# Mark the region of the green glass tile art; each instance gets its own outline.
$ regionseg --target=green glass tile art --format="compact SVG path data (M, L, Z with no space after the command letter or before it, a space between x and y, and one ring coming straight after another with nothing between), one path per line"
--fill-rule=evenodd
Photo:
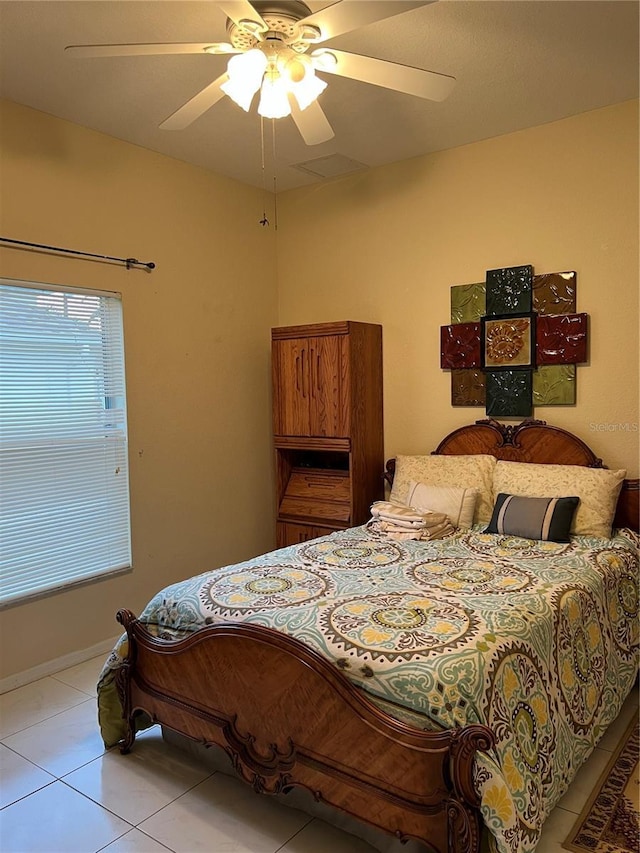
M533 401L535 406L552 405L573 405L576 401L576 364L558 365L541 366L533 374Z
M521 370L516 369L512 370L486 370L486 415L496 418L505 417L529 417L532 412L532 369Z
M532 309L532 292L533 268L530 264L521 266L487 270L486 275L486 315L493 315L529 313Z
M478 322L481 317L485 314L486 308L486 286L485 282L479 282L465 285L451 286L451 324L471 322Z

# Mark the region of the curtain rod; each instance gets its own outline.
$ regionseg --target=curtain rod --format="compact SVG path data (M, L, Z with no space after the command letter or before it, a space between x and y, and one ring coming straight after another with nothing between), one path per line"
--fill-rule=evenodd
M69 254L82 257L91 258L115 262L124 264L128 270L135 267L144 267L150 271L155 268L155 263L151 262L142 262L134 258L122 258L79 251L30 242L0 237L0 242L14 245L18 248L33 248L52 252Z

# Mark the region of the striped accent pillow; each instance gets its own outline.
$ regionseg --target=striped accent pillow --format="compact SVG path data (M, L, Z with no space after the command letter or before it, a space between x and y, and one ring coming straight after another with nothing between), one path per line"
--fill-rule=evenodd
M514 496L500 492L497 497L490 523L484 532L503 534L544 541L569 542L569 533L572 521L580 499L576 496L555 498Z

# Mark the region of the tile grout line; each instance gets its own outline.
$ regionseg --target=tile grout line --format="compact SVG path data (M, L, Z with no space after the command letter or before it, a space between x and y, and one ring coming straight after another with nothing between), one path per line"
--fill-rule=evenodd
M62 709L29 725L25 726L24 728L13 731L2 736L0 743L6 745L5 740L15 735L23 733L30 729L71 710L85 704L93 698L89 696L79 702Z
M69 790L83 797L94 805L102 809L129 826L123 833L110 841L94 853L99 853L111 844L128 834L132 829L136 829L151 840L165 849L170 853L176 852L141 828L140 825L172 804L204 782L214 776L218 771L212 771L205 777L192 785L159 808L136 823L132 823L106 806L100 800L94 799L87 794L71 785L65 778L91 763L99 760L110 751L115 751L115 747L110 750L106 749L101 755L86 762L60 776L52 773L31 760L0 740L3 746L21 759L50 776L50 781L9 803L2 807L1 811L30 797L57 782L61 782ZM54 714L45 719L52 719L60 714ZM20 731L26 731L29 727Z
M164 809L176 802L188 793L192 791L197 787L212 778L218 771L213 770L208 776L192 785L184 791L171 799L170 801L142 819L134 826L154 840L157 841L153 836L141 829L141 824L158 814Z
M135 826L132 829L139 831L147 838L157 844L170 853L178 853L176 851L154 838L144 831ZM94 853L100 853L105 850L111 845L122 839L132 831L129 828L126 832L109 842Z
M0 812L1 812L7 809L28 798L61 780L57 778L53 778L48 782L47 782L40 787L23 795L18 797L11 802L1 807Z
M61 679L56 675L48 676L60 684L62 684L65 686L70 687L81 692L85 694L90 698L97 697L97 691L93 690L89 692L83 688L65 681ZM96 680L97 683L97 677Z
M298 830L289 838L278 847L273 853L280 853L286 845L292 841L306 828L316 819L311 816L308 821Z

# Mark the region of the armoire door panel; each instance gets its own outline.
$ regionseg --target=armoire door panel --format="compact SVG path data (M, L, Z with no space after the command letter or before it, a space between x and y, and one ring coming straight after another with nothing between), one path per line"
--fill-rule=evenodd
M310 435L309 378L309 342L305 339L286 339L274 341L272 349L274 384L274 433L281 435Z
M348 387L349 343L348 337L343 335L315 337L309 339L309 355L310 393L309 397L311 434L321 436L346 437L350 435L349 422L349 391Z

